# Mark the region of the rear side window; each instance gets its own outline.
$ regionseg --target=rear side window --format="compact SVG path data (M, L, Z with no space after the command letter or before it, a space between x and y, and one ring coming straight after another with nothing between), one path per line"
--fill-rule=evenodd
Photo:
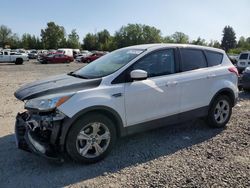
M209 67L214 66L221 64L223 58L223 54L217 52L207 51L206 52L206 56L208 64Z
M207 65L206 60L202 51L201 50L191 49L180 49L181 56L182 62L182 66L181 64L182 70L183 71L188 71L207 67Z
M246 53L244 53L240 55L239 59L246 60L248 58L248 54Z

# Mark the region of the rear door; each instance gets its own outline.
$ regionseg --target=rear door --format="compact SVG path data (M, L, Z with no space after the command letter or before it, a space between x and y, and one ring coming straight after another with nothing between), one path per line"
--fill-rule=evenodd
M61 63L61 61L62 61L60 56L62 55L58 54L56 55L55 55L53 59L54 61L54 63Z
M197 49L184 48L180 48L181 63L180 67L181 71L179 74L180 79L179 82L181 90L181 101L180 108L181 112L186 112L203 107L207 106L209 102L209 93L212 80L211 79L217 75L212 75L207 66L207 62L205 57L205 53L201 50Z

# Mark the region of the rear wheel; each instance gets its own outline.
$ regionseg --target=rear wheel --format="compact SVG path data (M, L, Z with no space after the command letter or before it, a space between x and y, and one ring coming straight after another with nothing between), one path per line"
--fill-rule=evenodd
M16 65L20 65L23 64L23 59L21 58L17 58L15 62Z
M207 119L209 126L218 128L225 127L229 120L231 116L232 110L232 101L227 96L223 95L219 96L212 102L212 103L210 107L209 112Z
M66 142L66 149L70 157L77 162L92 163L96 162L102 159L110 152L116 141L116 131L113 122L107 117L101 114L96 113L92 113L80 118L77 122L73 124L68 134Z

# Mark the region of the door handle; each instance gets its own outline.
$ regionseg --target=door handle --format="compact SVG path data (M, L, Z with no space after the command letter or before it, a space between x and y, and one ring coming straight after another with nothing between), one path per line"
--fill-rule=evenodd
M179 85L178 84L178 82L176 81L170 81L172 82L167 82L166 87L173 86Z
M215 74L211 74L207 76L208 79L216 77L216 75Z

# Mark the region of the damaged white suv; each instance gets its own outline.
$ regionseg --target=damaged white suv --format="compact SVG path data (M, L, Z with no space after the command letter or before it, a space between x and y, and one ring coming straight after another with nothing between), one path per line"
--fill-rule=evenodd
M223 50L199 46L171 44L150 44L129 47L117 50L102 57L82 68L68 74L52 77L25 85L15 92L15 97L25 102L26 111L17 115L15 128L18 148L28 151L53 159L61 160L65 152L73 159L80 162L95 162L105 157L110 151L119 137L142 131L189 120L193 118L205 117L209 125L213 127L224 127L230 119L232 108L235 104L238 96L238 90L237 86L238 76L237 70L232 64Z

